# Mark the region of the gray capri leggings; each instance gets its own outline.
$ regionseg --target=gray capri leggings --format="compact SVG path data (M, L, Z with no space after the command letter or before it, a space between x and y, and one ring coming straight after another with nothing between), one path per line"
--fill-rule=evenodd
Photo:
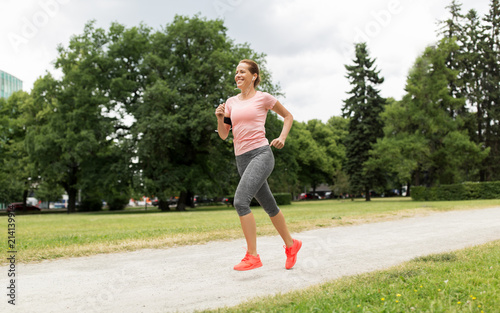
M254 196L270 217L276 216L280 211L268 185L267 179L273 170L275 161L270 147L268 145L254 149L241 155L236 156L236 164L241 178L236 191L234 201L234 206L239 216L244 216L251 213L250 206L251 201Z

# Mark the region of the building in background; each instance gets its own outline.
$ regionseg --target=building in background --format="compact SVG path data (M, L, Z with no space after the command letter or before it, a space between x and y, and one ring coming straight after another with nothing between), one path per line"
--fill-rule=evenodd
M1 70L0 71L0 98L6 98L10 97L11 94L17 91L22 90L22 81L15 77Z

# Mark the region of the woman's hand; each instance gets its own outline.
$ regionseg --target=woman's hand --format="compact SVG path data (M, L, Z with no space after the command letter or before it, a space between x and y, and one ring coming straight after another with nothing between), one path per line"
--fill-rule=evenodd
M219 137L224 140L228 137L229 132L230 128L230 125L224 123L225 111L225 103L223 103L216 108L215 114L217 117L217 124L218 122L217 130Z
M273 140L270 144L270 146L274 146L278 149L282 149L284 147L286 139L291 128L293 123L293 117L291 113L278 101L277 101L274 106L272 110L284 118L284 122L282 131L279 137Z
M270 144L270 146L273 146L278 149L282 149L283 148L285 144L285 140L284 140L280 138L277 138L273 140Z
M215 114L217 117L218 118L224 118L225 110L225 103L224 103L220 105L216 108Z

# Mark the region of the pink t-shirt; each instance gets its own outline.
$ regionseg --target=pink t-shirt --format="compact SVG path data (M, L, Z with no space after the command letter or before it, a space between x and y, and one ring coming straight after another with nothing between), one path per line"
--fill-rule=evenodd
M270 144L265 135L265 123L268 111L273 108L277 101L277 99L268 93L257 91L255 95L251 98L246 100L239 100L238 96L231 97L226 102L225 111L231 115L232 126L235 155L240 155L251 150Z

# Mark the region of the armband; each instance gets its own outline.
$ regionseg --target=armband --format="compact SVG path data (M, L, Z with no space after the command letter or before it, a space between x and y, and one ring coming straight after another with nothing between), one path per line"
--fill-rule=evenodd
M231 118L229 117L224 117L224 123L226 124L230 124L228 125L232 126Z

